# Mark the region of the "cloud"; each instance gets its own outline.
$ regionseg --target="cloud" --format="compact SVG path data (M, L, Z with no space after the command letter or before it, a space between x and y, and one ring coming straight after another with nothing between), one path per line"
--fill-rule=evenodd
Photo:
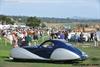
M67 0L4 0L4 2L17 3L63 3Z
M3 0L3 2L14 3L19 2L19 0Z
M95 3L100 4L99 1L100 0L1 0L7 3L13 3L26 4L37 3L35 4L40 3L46 4L44 3L57 4L63 4L61 3L68 4L88 4L86 3L94 4Z
M76 7L74 6L78 7L76 6L80 7L78 6L86 7L91 6L92 7L99 6L100 5L99 0L1 0L5 3L14 4L24 4L22 5L26 4L24 5L29 4L33 4L34 5L38 4L43 5L48 5L46 4L51 5L56 5L54 4L59 5L61 6L62 5L63 6Z

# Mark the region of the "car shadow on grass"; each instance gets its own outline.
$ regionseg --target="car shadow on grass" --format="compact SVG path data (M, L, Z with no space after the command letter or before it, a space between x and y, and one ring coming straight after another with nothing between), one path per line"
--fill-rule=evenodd
M100 61L100 58L94 57L90 58L91 61Z
M56 64L78 64L82 62L80 61L53 61L49 60L51 61L45 60L29 60L23 59L25 60L17 59L12 60L8 58L10 57L3 57L6 59L3 61L14 63L12 62L21 63L43 63Z
M84 61L53 61L49 60L51 61L46 60L48 61L44 60L29 60L23 59L25 60L16 59L12 60L8 58L10 57L5 56L1 56L0 59L1 57L3 61L4 59L4 61L14 63L12 62L21 63L43 63L56 64L81 64L82 62L86 62ZM100 58L96 57L92 57L86 60L96 61L100 61Z

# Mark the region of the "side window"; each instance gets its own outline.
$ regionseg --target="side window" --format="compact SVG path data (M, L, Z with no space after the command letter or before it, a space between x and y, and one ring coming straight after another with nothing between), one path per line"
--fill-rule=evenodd
M42 46L46 48L53 48L54 44L55 43L49 42L47 42L42 45Z

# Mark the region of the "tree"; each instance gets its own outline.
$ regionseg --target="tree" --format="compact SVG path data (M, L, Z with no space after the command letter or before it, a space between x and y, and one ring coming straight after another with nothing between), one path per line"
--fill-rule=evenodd
M42 28L47 27L47 23L46 22L42 22L40 25Z
M41 22L40 19L39 19L36 17L29 17L27 20L27 21L26 25L32 27L38 27L39 26Z
M5 24L6 20L6 16L1 15L0 18L1 24Z
M89 27L89 24L85 24L85 27Z
M1 20L2 24L14 24L15 22L13 20L12 21L10 17L5 16L1 15L0 18L0 22Z

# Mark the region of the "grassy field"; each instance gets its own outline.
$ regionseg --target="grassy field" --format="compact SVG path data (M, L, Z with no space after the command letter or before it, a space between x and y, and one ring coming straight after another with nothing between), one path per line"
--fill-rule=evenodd
M4 40L5 39L0 38L0 67L100 67L100 47L83 47L81 46L77 47L84 51L89 55L89 58L87 60L79 62L80 63L70 63L67 61L63 63L64 62L50 62L36 61L27 61L23 62L21 61L17 62L9 60L9 55L11 48L12 48L10 44ZM88 44L86 43L84 43L85 44L81 44L81 45ZM80 45L79 42L78 44ZM88 43L89 44L90 44L92 43Z

